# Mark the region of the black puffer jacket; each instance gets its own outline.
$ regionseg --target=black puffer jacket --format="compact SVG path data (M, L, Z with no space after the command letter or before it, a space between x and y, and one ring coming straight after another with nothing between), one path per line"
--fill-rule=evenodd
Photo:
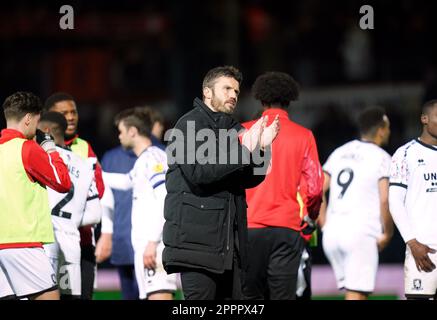
M222 273L225 269L225 261L234 248L233 243L238 244L238 253L242 268L246 269L247 253L247 225L245 189L254 187L263 181L265 175L253 175L254 168L261 166L253 164L253 156L257 150L250 154L247 149L240 144L236 135L225 143L218 144L218 140L211 141L216 147L216 155L210 154L204 155L199 148L205 143L201 141L192 141L194 137L189 137L189 132L195 124L194 132L207 128L213 130L218 135L219 129L234 129L238 130L242 128L232 117L224 113L211 111L201 100L196 98L194 102L194 109L180 118L175 127L183 133L184 152L182 157L176 155L176 163L170 164L166 177L167 194L164 207L165 223L163 233L163 240L165 247L163 254L163 261L164 267L168 273L178 272L183 267L204 269L216 273ZM229 150L238 151L241 156L234 164L218 164L219 157L225 156L229 159ZM198 150L203 159L196 158L194 164L187 164L188 154L194 155ZM170 139L168 153L170 160L174 144L175 140ZM201 162L206 159L211 160L217 158L216 164ZM173 139L178 135L173 132ZM233 238L236 233L238 239Z

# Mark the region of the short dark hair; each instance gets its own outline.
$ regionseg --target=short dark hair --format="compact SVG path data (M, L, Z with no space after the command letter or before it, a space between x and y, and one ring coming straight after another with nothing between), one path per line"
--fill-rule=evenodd
M437 99L433 99L433 100L428 101L423 104L422 109L422 115L426 114L435 106L437 106Z
M208 71L203 80L202 88L209 87L207 88L212 88L216 79L223 76L233 78L241 85L243 78L242 73L236 68L232 66L219 66L221 67L216 67Z
M51 111L47 111L42 114L40 120L41 124L43 122L47 122L55 125L53 129L53 134L57 136L64 136L65 132L67 128L67 121L63 114L62 114L58 112Z
M257 77L252 87L252 93L255 99L261 101L262 104L266 106L273 105L279 105L284 108L288 107L291 101L297 100L299 96L299 85L289 74L282 72L267 72Z
M4 113L6 120L13 119L19 121L28 113L33 114L39 114L42 112L43 108L41 100L39 97L30 92L24 92L20 91L13 94L6 98L3 104Z
M152 122L152 114L151 110L143 107L136 107L134 108L126 109L118 113L115 117L115 125L118 126L122 121L127 128L134 127L138 130L138 133L142 136L149 137L151 136Z
M162 114L157 110L149 106L138 106L134 108L144 109L146 112L150 112L151 116L152 125L156 122L160 123L164 125L164 118Z
M385 123L384 121L384 117L386 113L384 109L380 107L368 107L359 114L358 121L358 125L359 131L361 135L365 135L369 134L372 135L376 134L377 129L384 127Z
M64 92L56 92L48 97L45 102L44 107L44 109L48 111L49 110L57 103L63 101L71 101L75 102L75 100L72 95L69 94Z

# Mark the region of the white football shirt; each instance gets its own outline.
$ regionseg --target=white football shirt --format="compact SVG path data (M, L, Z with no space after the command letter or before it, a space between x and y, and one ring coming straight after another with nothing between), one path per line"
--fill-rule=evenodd
M339 147L330 155L322 169L331 176L330 185L329 198L327 210L326 222L324 229L333 226L341 229L377 237L381 234L382 230L379 191L378 184L380 179L385 178L389 178L390 155L374 143L357 140L353 140Z
M94 207L95 216L101 216L101 212L95 210L100 210L100 206L94 179L94 172L93 167L96 161L95 157L84 159L69 150L57 146L57 150L68 168L72 186L68 193L59 193L47 187L49 200L52 216L52 220L55 231L63 231L75 235L79 235L78 227L82 225L82 221L84 217L85 208ZM96 206L92 205L87 201L99 204Z
M433 146L425 144L418 139L415 139L400 147L393 155L390 172L390 191L394 188L405 188L406 194L402 204L406 210L406 218L403 223L407 223L412 236L422 243L432 247L437 248L437 148ZM397 212L392 212L394 220L405 240L406 235L403 233L404 227L397 225L401 222L397 218ZM392 201L399 201L390 197L390 207L396 207Z
M104 172L103 177L105 184L109 187L115 189L126 190L132 188L133 193L132 216L132 227L131 236L134 249L143 250L148 241L161 241L164 218L163 210L166 193L165 182L165 174L168 169L166 153L157 147L151 145L138 157L133 168L128 174L108 173Z

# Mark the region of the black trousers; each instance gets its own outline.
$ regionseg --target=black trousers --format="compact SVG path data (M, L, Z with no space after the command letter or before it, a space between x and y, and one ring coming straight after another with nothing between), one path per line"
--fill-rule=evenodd
M86 300L91 300L93 295L94 288L95 270L96 264L95 251L95 247L92 245L87 245L85 246L81 246L81 278L82 294L81 299Z
M185 300L227 300L225 299L239 300L243 299L241 277L241 271L234 258L233 270L226 270L224 273L220 274L213 273L205 270L197 269L184 269L180 271L183 295Z
M249 267L243 278L243 292L246 298L253 300L259 299L278 300L292 300L296 299L296 286L298 269L304 245L304 241L299 232L288 228L270 227L265 228L257 228L249 229L248 237L249 239Z

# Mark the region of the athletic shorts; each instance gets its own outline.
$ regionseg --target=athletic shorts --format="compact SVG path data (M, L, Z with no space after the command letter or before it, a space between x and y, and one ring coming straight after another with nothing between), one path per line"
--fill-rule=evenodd
M12 289L9 284L9 282L2 268L0 266L0 300L15 299L15 295L13 290Z
M418 271L415 262L414 258L408 246L407 246L406 250L404 268L404 275L405 295L408 297L422 296L426 296L433 297L437 292L437 269L435 269L431 272ZM433 263L437 266L437 253L433 254L427 254Z
M145 247L135 246L134 251L135 255L134 260L135 273L139 291L139 299L146 299L149 294L160 292L167 292L172 293L176 291L177 287L177 274L167 274L162 265L162 253L164 246L161 241L157 248L157 266L155 270L149 270L144 268L143 255Z
M324 252L333 269L337 283L339 289L345 289L349 291L359 292L368 294L374 291L379 256L376 238L370 236L362 235L355 233L342 233L337 230L325 228L323 234L323 246Z
M42 248L14 248L12 249L4 249L0 250L0 265L2 276L0 276L0 297L8 296L12 292L18 299L30 297L35 295L54 290L57 288L56 276L47 256Z
M52 267L56 272L58 285L60 290L60 294L67 295L81 296L81 269L80 260L81 256L80 239L79 237L70 235L61 231L55 231L55 238L56 242L51 244L45 245L44 248L50 260Z

